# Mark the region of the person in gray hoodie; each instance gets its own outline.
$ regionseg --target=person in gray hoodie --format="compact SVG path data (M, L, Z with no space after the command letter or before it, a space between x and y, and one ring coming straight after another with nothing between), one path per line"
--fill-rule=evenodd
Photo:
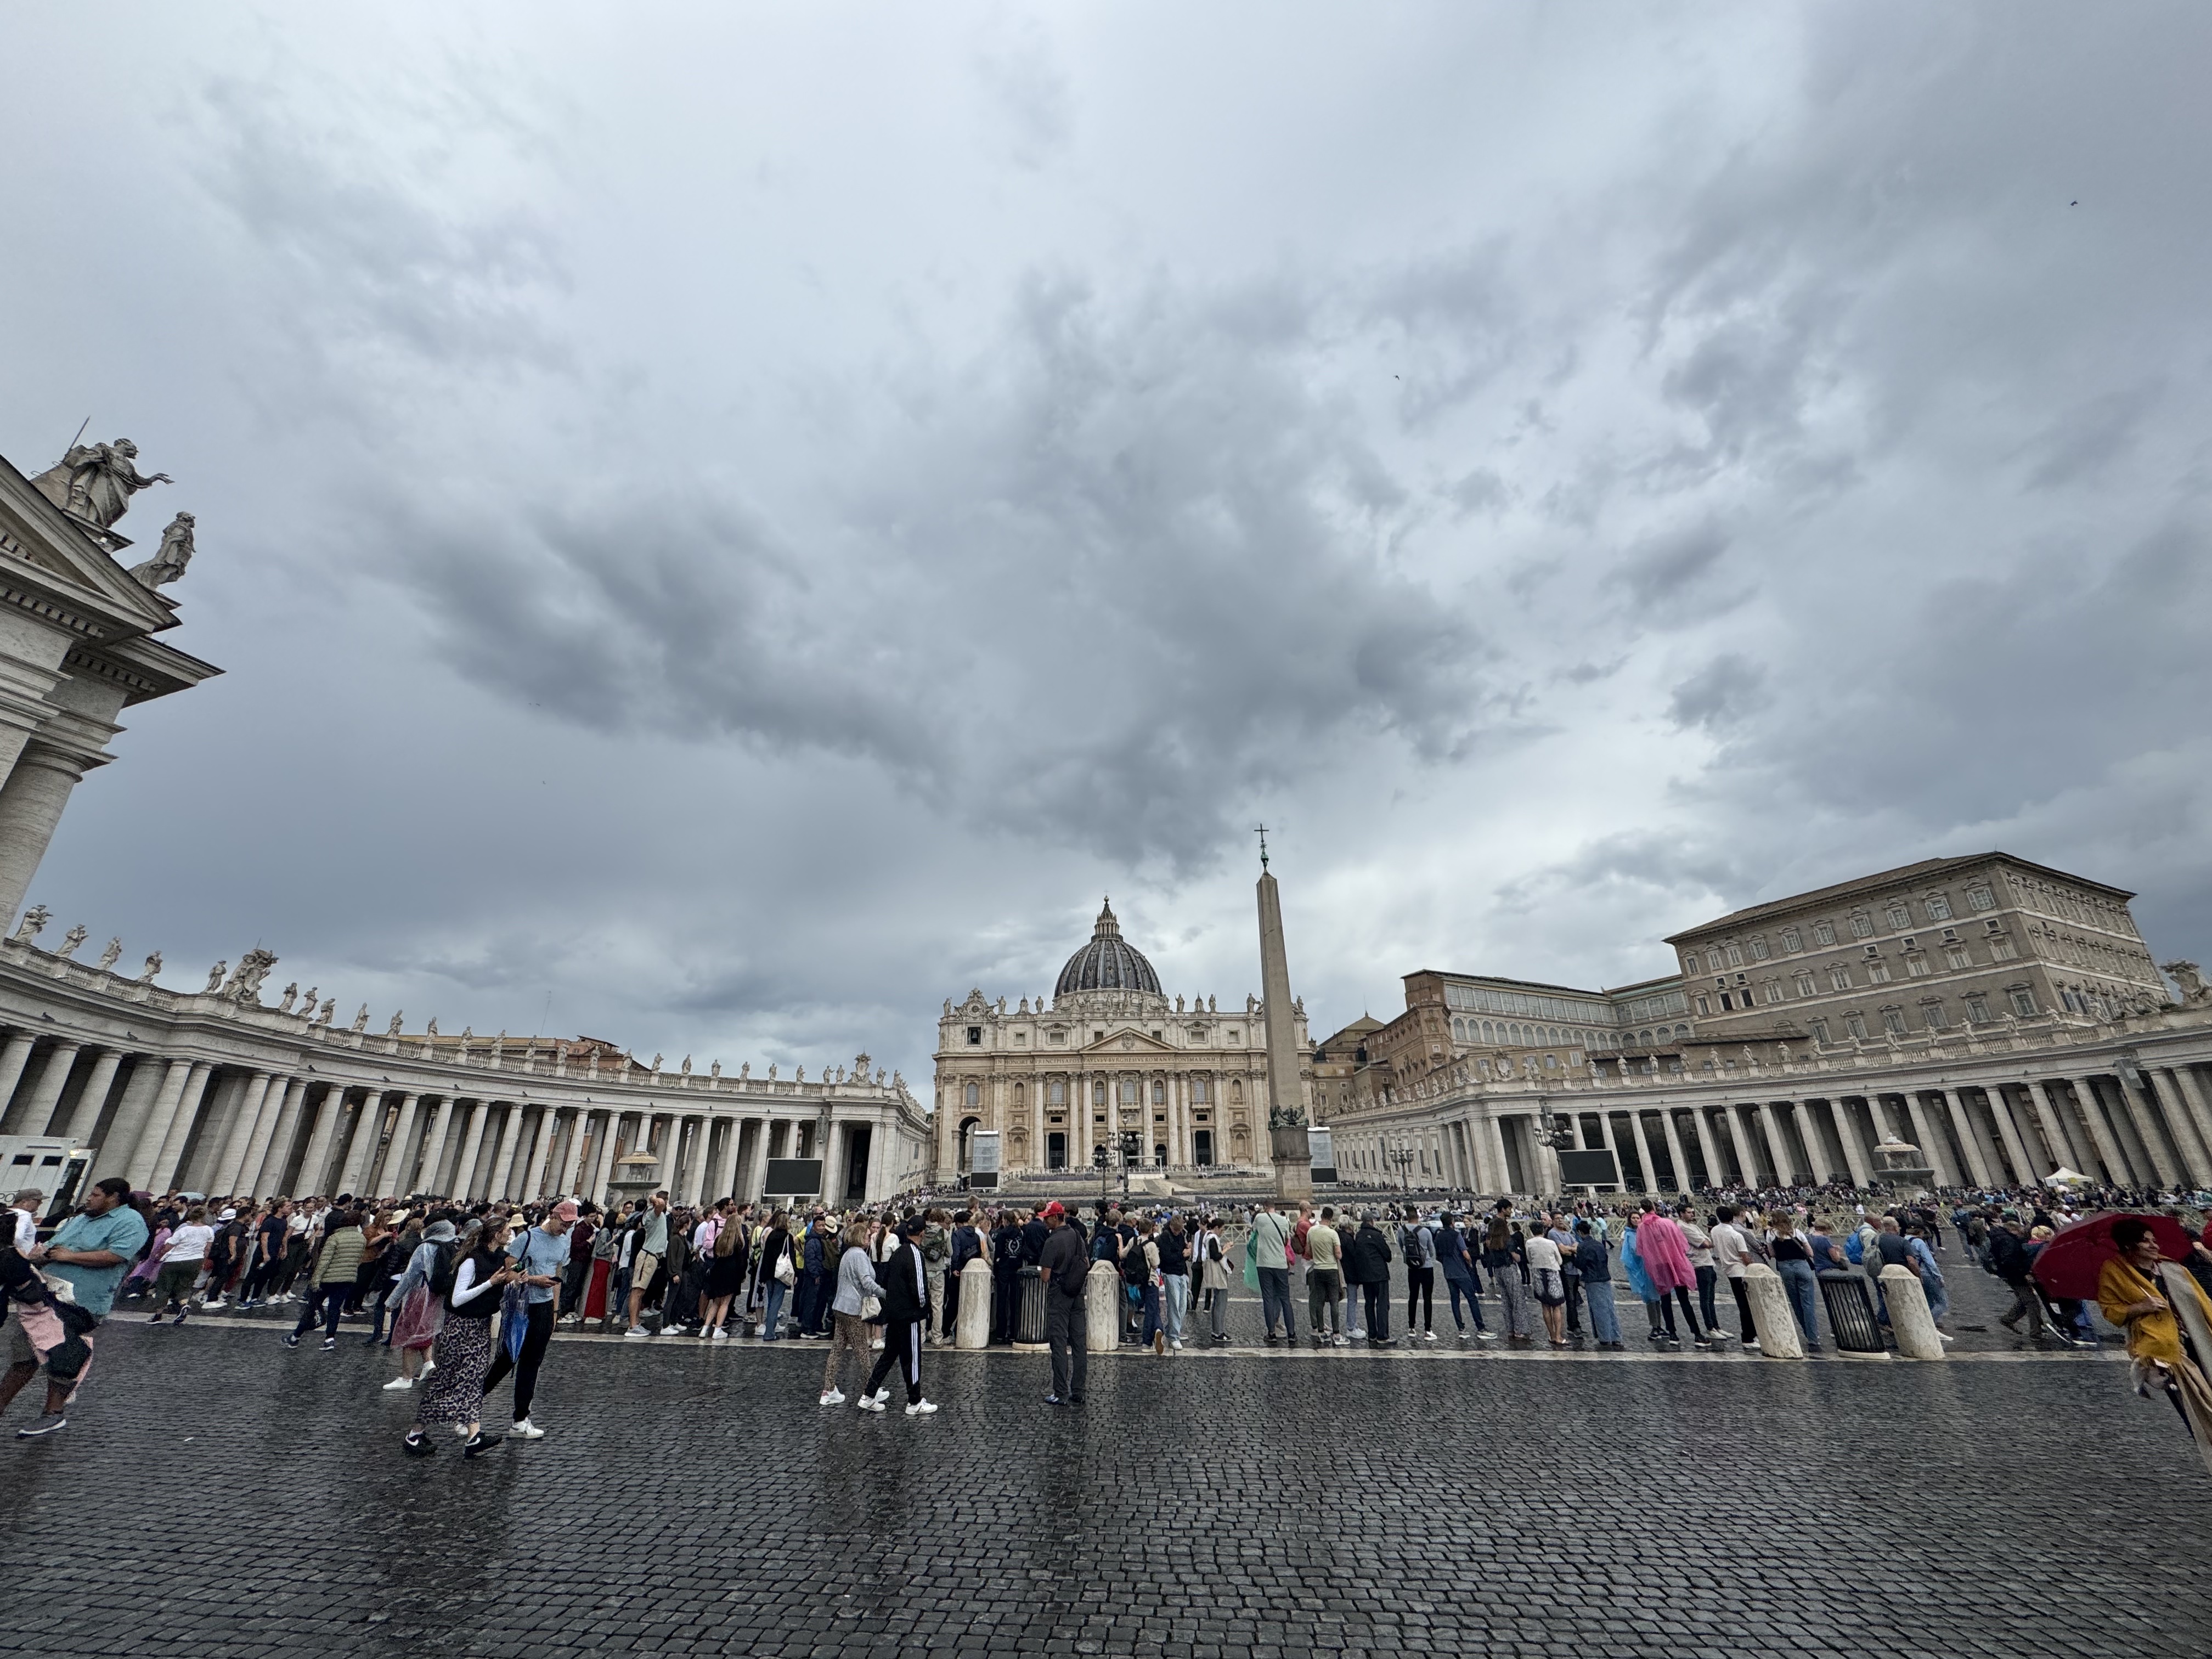
M443 1306L429 1288L433 1270L441 1250L457 1249L457 1232L452 1220L442 1216L430 1224L386 1299L385 1306L394 1313L391 1342L400 1352L402 1374L382 1386L388 1391L410 1390L420 1374L427 1374L433 1364L429 1358L431 1346L443 1322Z
M865 1375L871 1358L870 1330L862 1312L865 1298L882 1297L869 1250L871 1226L865 1219L856 1219L845 1231L831 1306L832 1330L819 1404L826 1407L843 1403L846 1397L838 1386L842 1357L849 1351Z

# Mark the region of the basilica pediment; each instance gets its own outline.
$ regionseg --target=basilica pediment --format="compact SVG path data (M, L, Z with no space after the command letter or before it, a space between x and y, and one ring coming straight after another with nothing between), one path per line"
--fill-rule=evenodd
M30 480L0 459L0 552L13 556L22 575L34 570L96 624L100 637L148 633L173 626L177 617L174 605L128 574L108 551L96 544L86 526L52 504ZM129 545L120 537L111 538L118 545Z
M1103 1036L1080 1046L1076 1052L1092 1056L1109 1057L1121 1054L1170 1055L1178 1052L1170 1043L1152 1037L1148 1031L1131 1027L1108 1029Z

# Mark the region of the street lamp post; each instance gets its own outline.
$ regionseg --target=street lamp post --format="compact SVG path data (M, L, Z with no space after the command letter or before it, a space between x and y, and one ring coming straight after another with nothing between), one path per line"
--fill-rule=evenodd
M1389 1154L1390 1161L1398 1166L1401 1179L1401 1189L1410 1193L1410 1168L1416 1156L1411 1148L1402 1146L1395 1149Z

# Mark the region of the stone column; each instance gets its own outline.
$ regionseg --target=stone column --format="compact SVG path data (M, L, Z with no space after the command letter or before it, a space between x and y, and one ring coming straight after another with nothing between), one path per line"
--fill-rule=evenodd
M1657 1113L1674 1176L1677 1193L1686 1194L1692 1190L1692 1173L1670 1108L1662 1105Z
M2037 1178L2035 1162L2027 1149L2026 1140L2014 1117L2012 1105L2002 1084L1982 1086L1984 1103L2016 1177L2013 1184L2032 1184Z
M489 1101L478 1100L469 1108L470 1116L453 1176L454 1197L462 1201L472 1201L482 1194L477 1189L482 1184L475 1173L491 1107Z
M414 1181L416 1189L441 1196L450 1195L450 1188L441 1184L448 1150L454 1102L451 1096L438 1100L423 1135L422 1150Z
M411 1192L412 1160L410 1143L417 1115L419 1096L412 1091L403 1092L385 1156L368 1171L368 1182L379 1194L404 1197Z
M523 1108L520 1102L506 1103L502 1124L485 1180L486 1197L505 1201L512 1198L513 1165L519 1151Z
M60 1099L82 1047L79 1042L64 1039L54 1043L35 1084L24 1091L22 1098L10 1108L5 1119L0 1121L6 1132L30 1135L46 1135L54 1110Z
M2070 1088L2098 1158L2105 1163L2113 1183L2130 1185L2136 1184L2131 1178L2131 1167L2112 1137L2112 1132L2104 1121L2102 1110L2088 1076L2067 1076L2064 1080Z
M76 783L82 777L84 761L35 738L25 744L0 787L0 914L12 917L17 913Z
M1939 1086L1934 1092L1942 1114L1948 1116L1956 1131L1961 1149L1967 1160L1969 1174L1976 1186L1986 1188L1997 1184L1991 1180L1978 1134L1965 1108L1962 1097L1953 1089Z
M1502 1121L1494 1113L1486 1114L1485 1123L1487 1132L1487 1146L1493 1163L1498 1179L1494 1191L1501 1196L1513 1192L1511 1165L1504 1135ZM1388 1170L1377 1170L1378 1178L1386 1174Z
M367 1089L355 1122L337 1182L339 1193L366 1196L367 1176L382 1142L386 1111L383 1091L373 1085Z
M193 1062L183 1056L168 1060L162 1079L149 1104L143 1125L127 1148L122 1145L123 1136L111 1133L114 1154L104 1152L99 1167L113 1174L119 1159L121 1171L134 1189L150 1188L154 1168L188 1082Z
M295 1196L331 1195L326 1184L334 1143L339 1134L345 1113L344 1097L346 1085L334 1081L326 1086L320 1102L316 1109L313 1125L294 1185L300 1189Z
M257 1196L270 1196L283 1182L308 1085L304 1078L294 1077L289 1080L280 1110L276 1113L272 1128L258 1149L250 1149L248 1163L255 1167L251 1177L242 1176L246 1192Z
M724 1115L714 1120L720 1132L720 1146L708 1149L716 1153L712 1162L709 1200L735 1195L739 1175L738 1162L742 1133L742 1119L733 1115ZM830 1180L830 1153L825 1148L824 1189ZM835 1143L836 1131L833 1122L830 1140Z
M1772 1163L1777 1186L1794 1185L1797 1172L1794 1167L1795 1157L1779 1114L1772 1109L1769 1102L1757 1101L1750 1103L1747 1109L1758 1133L1766 1143Z
M2185 1062L2178 1066L2163 1068L2175 1099L2180 1102L2183 1114L2204 1154L2205 1164L2199 1168L2203 1180L2212 1180L2212 1102L2208 1102L2190 1064Z
M2115 1113L2116 1126L2124 1139L2130 1136L2139 1146L2160 1188L2167 1188L2179 1185L2172 1158L2165 1144L2162 1127L2127 1082L2125 1073L2116 1068L2112 1076L2113 1095L2118 1109Z
M607 1188L614 1158L618 1126L618 1115L611 1109L601 1114L601 1125L592 1155L592 1173L588 1191L594 1202L606 1203Z
M109 1048L100 1054L64 1132L76 1146L90 1146L92 1136L97 1132L100 1117L124 1054L121 1050Z
M2071 1109L2068 1097L2055 1079L2043 1079L2028 1085L2031 1091L2040 1089L2042 1099L2038 1109L2047 1143L2055 1132L2058 1141L2050 1148L2055 1163L2069 1166L2094 1178L2098 1172L2094 1167L2099 1161L2093 1151L2082 1145L2082 1132L2078 1132L2071 1120Z
M7 1109L37 1040L36 1033L27 1030L17 1030L10 1034L3 1048L0 1048L0 1121L5 1121L11 1115Z
M187 1076L184 1089L156 1152L147 1186L158 1194L173 1183L215 1070L204 1062L195 1062Z
M1907 1091L1898 1094L1898 1110L1908 1139L1917 1144L1925 1153L1937 1185L1957 1186L1966 1184L1940 1127L1916 1091Z
M521 1161L513 1196L522 1204L534 1203L544 1193L545 1177L559 1129L559 1109L550 1103L538 1106L533 1135L529 1142L527 1157Z
M238 1184L271 1085L270 1074L258 1071L249 1075L225 1145L210 1176L210 1192L218 1194L238 1194L241 1189Z

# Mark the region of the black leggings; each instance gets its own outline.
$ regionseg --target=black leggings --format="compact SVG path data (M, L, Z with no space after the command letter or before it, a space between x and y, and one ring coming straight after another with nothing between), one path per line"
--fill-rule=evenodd
M1672 1291L1673 1302L1662 1292L1658 1304L1669 1336L1679 1334L1674 1316L1674 1304L1678 1301L1693 1340L1703 1340L1705 1336L1687 1289L1678 1286Z
M1433 1322L1432 1299L1434 1269L1430 1266L1409 1266L1407 1269L1409 1288L1407 1322L1408 1332L1431 1329Z
M519 1356L511 1361L502 1336L498 1351L486 1373L482 1389L486 1395L512 1370L514 1376L512 1419L520 1422L530 1418L538 1376L553 1331L554 1304L550 1301L526 1304L526 1328Z
M1742 1343L1747 1346L1756 1340L1756 1334L1748 1297L1746 1278L1733 1275L1729 1281L1739 1310Z
M920 1376L921 1350L926 1322L914 1319L887 1319L884 1324L884 1346L867 1381L864 1394L872 1395L881 1387L894 1364L899 1365L906 1382L909 1405L919 1403L923 1397Z

